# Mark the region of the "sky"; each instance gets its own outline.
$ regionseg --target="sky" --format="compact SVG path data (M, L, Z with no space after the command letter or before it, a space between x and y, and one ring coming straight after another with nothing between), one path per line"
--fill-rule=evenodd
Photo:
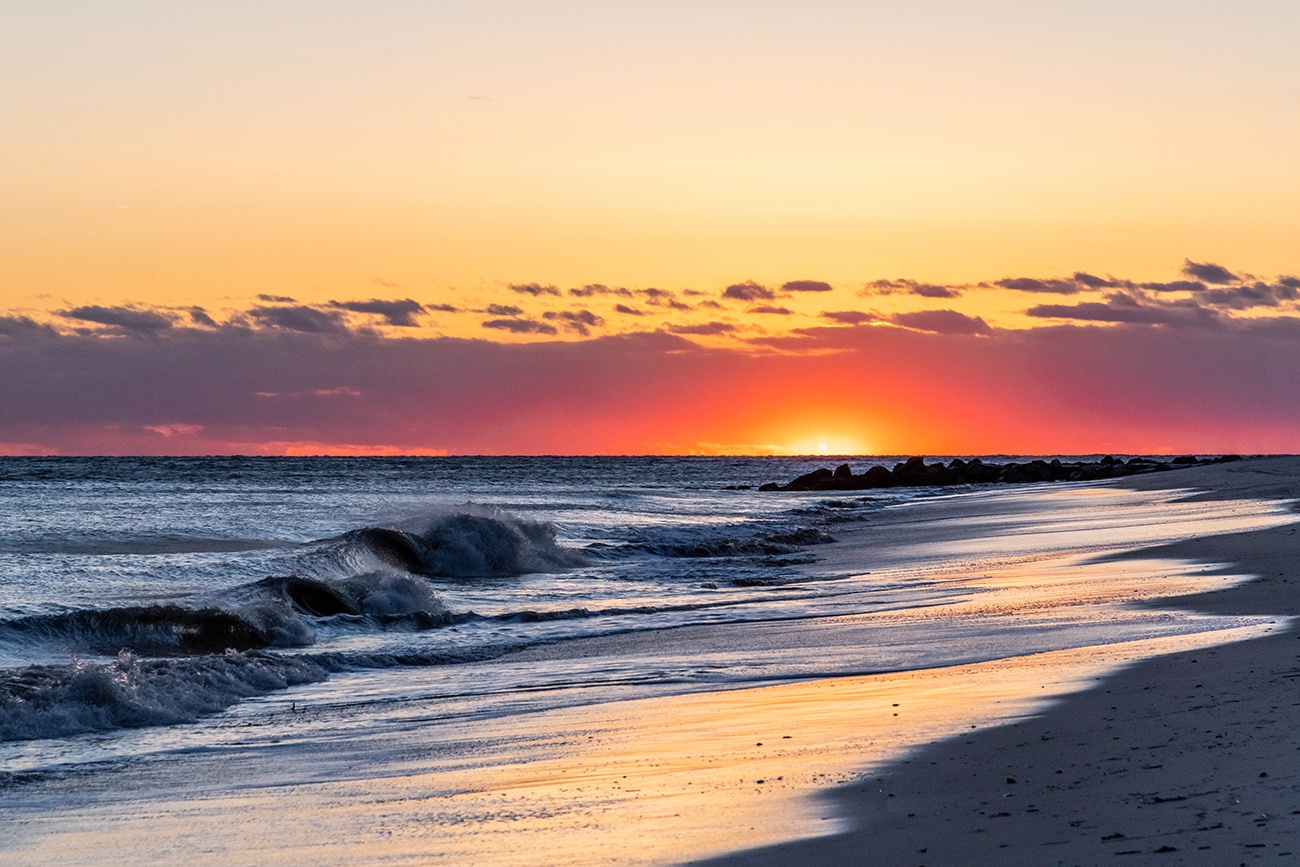
M1300 6L1292 2L957 2L406 2L0 2L0 454L772 454L817 453L1046 454L1300 452L1300 158Z

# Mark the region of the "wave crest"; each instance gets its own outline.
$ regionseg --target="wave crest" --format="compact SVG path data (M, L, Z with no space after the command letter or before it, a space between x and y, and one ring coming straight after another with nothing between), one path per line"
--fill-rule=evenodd
M243 698L327 678L329 669L309 658L252 652L165 660L142 660L124 651L115 662L101 664L78 662L70 666L39 666L26 669L0 681L0 741L27 740L67 736L84 732L192 722L233 705Z
M524 520L494 508L470 507L465 510L433 516L405 529L369 527L356 530L338 537L345 547L362 551L382 565L425 576L452 578L503 577L539 572L554 572L588 564L583 552L558 544L554 524Z

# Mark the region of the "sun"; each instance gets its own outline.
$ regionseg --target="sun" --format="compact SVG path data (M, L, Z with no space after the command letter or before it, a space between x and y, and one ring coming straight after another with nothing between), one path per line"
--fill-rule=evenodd
M777 453L789 455L814 455L818 456L837 455L854 455L871 454L864 442L855 437L842 435L822 434L795 440L777 449Z

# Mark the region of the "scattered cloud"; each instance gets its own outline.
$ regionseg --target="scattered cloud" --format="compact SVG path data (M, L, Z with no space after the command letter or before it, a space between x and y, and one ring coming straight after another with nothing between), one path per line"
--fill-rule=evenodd
M172 328L174 324L174 316L167 313L124 306L103 306L93 305L73 308L69 310L59 311L59 315L67 319L109 326L120 333L139 335L153 335Z
M960 297L962 293L958 290L944 286L932 284L916 284L911 289L911 294L923 297L950 299Z
M596 296L612 295L630 298L634 293L629 289L622 287L612 288L603 284L588 284L579 288L571 288L567 291L570 296L584 298Z
M748 312L758 314L792 315L793 311L785 307L762 305L749 308Z
M428 304L424 305L426 310L449 313L456 313L460 312L460 309L453 305L445 303L439 303L435 304Z
M500 317L511 317L523 315L523 309L515 306L507 305L491 304L483 311L490 315Z
M45 323L38 323L28 317L18 316L0 315L0 337L16 338L21 337L27 338L36 337L57 337L58 333L55 329Z
M414 317L425 312L425 306L409 298L398 300L389 300L373 299L365 301L330 301L328 307L373 315L381 317L390 325L400 327L416 327L418 323Z
M664 307L680 311L689 311L695 308L690 305L677 299L675 293L666 290L650 287L636 292L645 299L644 303L653 306Z
M143 425L143 429L164 437L183 436L192 436L205 430L203 425L176 423L175 424Z
M509 284L509 289L514 292L521 294L525 294L537 297L545 295L552 296L559 296L560 292L558 288L552 285L542 285L536 282L524 284Z
M528 319L510 318L512 319L498 319L481 322L483 328L505 331L517 334L541 334L554 336L558 333L555 327L539 321Z
M262 326L272 328L303 333L320 334L336 334L345 333L349 330L340 312L333 310L324 310L301 305L281 307L255 307L247 312L247 316Z
M737 329L734 324L717 321L711 321L707 323L670 326L668 330L672 333L682 335L709 336L715 336L732 333Z
M879 295L908 294L931 298L957 298L962 294L961 290L955 287L920 282L909 279L899 279L895 280L877 280L867 284L860 294L867 295Z
M723 290L722 297L746 302L772 300L776 299L776 293L764 286L750 280L742 283L730 285Z
M881 317L877 314L863 311L825 311L820 314L821 317L842 325L861 325L881 321Z
M1240 282L1241 278L1220 265L1212 263L1198 263L1187 258L1182 269L1182 273L1199 281L1214 285L1225 285Z
M389 288L398 288L400 284L378 277L373 278L374 283L382 287Z
M288 296L269 294L258 294L256 297L257 299L267 303L296 303L296 298Z
M561 322L562 326L569 330L576 332L584 336L588 336L591 328L600 326L604 324L603 318L587 310L578 311L549 311L543 314L543 319Z
M833 288L829 283L811 280L796 280L785 282L781 287L783 291L790 292L830 292Z
M1092 289L1111 288L1127 285L1127 281L1117 281L1112 278L1104 278L1096 276L1086 272L1075 272L1072 276L1073 281L1078 285Z
M1078 293L1086 288L1092 288L1071 278L1067 279L1056 278L1042 279L1023 277L1006 278L993 282L995 286L1022 292L1069 295Z
M187 309L192 323L197 326L213 328L218 327L218 323L208 314L204 308L198 306L194 306Z
M1081 321L1168 326L1211 326L1222 324L1221 313L1201 306L1194 299L1166 301L1128 291L1109 293L1102 302L1086 302L1070 305L1038 305L1026 311L1028 317L1066 319Z
M1205 284L1199 281L1171 281L1169 282L1148 282L1129 284L1129 288L1136 288L1159 293L1178 293L1182 292L1195 293L1202 292L1207 288Z
M616 312L626 315L635 316L642 316L646 315L644 311L621 304L617 304L614 308Z
M968 316L957 311L945 310L928 310L893 314L890 319L894 324L917 330L942 334L958 334L987 335L992 333L990 326L979 316Z
M1270 284L1260 281L1228 287L1207 288L1197 296L1198 300L1207 305L1221 308L1241 310L1264 307L1275 308L1287 302L1295 302L1300 294L1300 289L1281 280L1274 284Z

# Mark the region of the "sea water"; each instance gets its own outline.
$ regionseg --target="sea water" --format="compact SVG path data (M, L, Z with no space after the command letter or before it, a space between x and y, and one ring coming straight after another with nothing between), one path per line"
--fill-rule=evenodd
M1099 568L1105 556L1134 546L1294 520L1282 502L1186 502L1178 492L1137 493L1106 485L1043 485L795 494L758 492L756 487L838 462L828 458L466 458L0 458L0 793L12 806L39 780L76 777L75 786L49 788L57 804L143 759L222 754L226 785L239 785L239 756L294 755L275 773L336 780L393 771L390 763L436 725L491 735L485 721L690 693L858 675L928 670L1078 648L1254 628L1268 619L1214 617L1129 603L1242 581L1202 563ZM477 755L484 747L460 737L457 756ZM849 459L855 470L897 459Z

